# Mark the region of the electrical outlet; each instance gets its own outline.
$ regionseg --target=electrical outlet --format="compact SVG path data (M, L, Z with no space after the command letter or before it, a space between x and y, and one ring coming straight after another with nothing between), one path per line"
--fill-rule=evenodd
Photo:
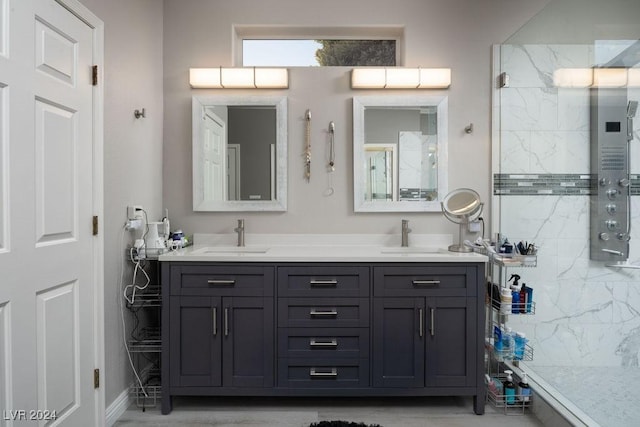
M131 220L142 219L143 219L143 212L142 214L143 207L140 205L128 205L127 208L127 219Z

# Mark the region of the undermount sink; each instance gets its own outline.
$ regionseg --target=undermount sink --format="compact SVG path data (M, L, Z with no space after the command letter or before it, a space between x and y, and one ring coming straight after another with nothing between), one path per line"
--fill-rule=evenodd
M392 247L388 248L382 248L379 253L386 254L432 254L446 252L442 249L437 247Z
M227 246L214 246L210 247L206 247L197 250L192 253L202 255L210 254L212 255L230 253L247 253L256 254L265 253L270 249L265 247L249 247Z

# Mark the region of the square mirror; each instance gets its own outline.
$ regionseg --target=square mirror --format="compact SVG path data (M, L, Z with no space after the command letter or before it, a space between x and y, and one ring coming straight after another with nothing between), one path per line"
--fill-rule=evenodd
M405 212L440 211L440 202L447 193L447 96L364 96L353 98L354 164L354 212Z

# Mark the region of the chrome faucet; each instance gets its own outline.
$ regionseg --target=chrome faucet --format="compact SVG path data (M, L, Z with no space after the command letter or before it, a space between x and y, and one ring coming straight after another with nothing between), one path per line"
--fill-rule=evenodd
M412 231L408 226L409 220L402 220L402 239L401 246L404 247L408 247L408 234Z
M244 247L245 245L245 236L244 219L238 219L238 224L236 228L234 230L237 234L237 246L240 247Z

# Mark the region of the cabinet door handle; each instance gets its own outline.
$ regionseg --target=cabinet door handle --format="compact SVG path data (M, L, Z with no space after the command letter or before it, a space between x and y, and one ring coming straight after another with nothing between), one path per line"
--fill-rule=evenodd
M432 337L435 336L435 308L431 308L430 311L430 334Z
M210 285L216 285L220 286L229 285L235 285L235 280L229 279L230 280L224 279L211 279L206 282Z
M328 341L319 341L316 339L311 339L309 343L310 347L337 347L338 344L336 339L335 338Z
M322 310L313 309L309 312L311 316L337 316L338 314L337 310L335 309L331 309L326 311Z
M319 286L317 287L324 286L337 286L338 282L337 280L310 280L310 286Z
M310 377L315 378L322 377L326 378L328 377L333 378L337 377L338 373L337 372L337 368L333 367L329 372L326 372L318 371L317 368L311 368L310 371Z
M440 280L413 280L412 282L414 286L436 286L440 284Z
M228 316L229 312L229 308L227 307L225 307L224 312L224 334L226 338L229 334L229 320Z
M420 308L419 311L419 336L422 338L424 334L424 313L422 308Z
M217 307L212 307L213 328L213 336L217 336Z

